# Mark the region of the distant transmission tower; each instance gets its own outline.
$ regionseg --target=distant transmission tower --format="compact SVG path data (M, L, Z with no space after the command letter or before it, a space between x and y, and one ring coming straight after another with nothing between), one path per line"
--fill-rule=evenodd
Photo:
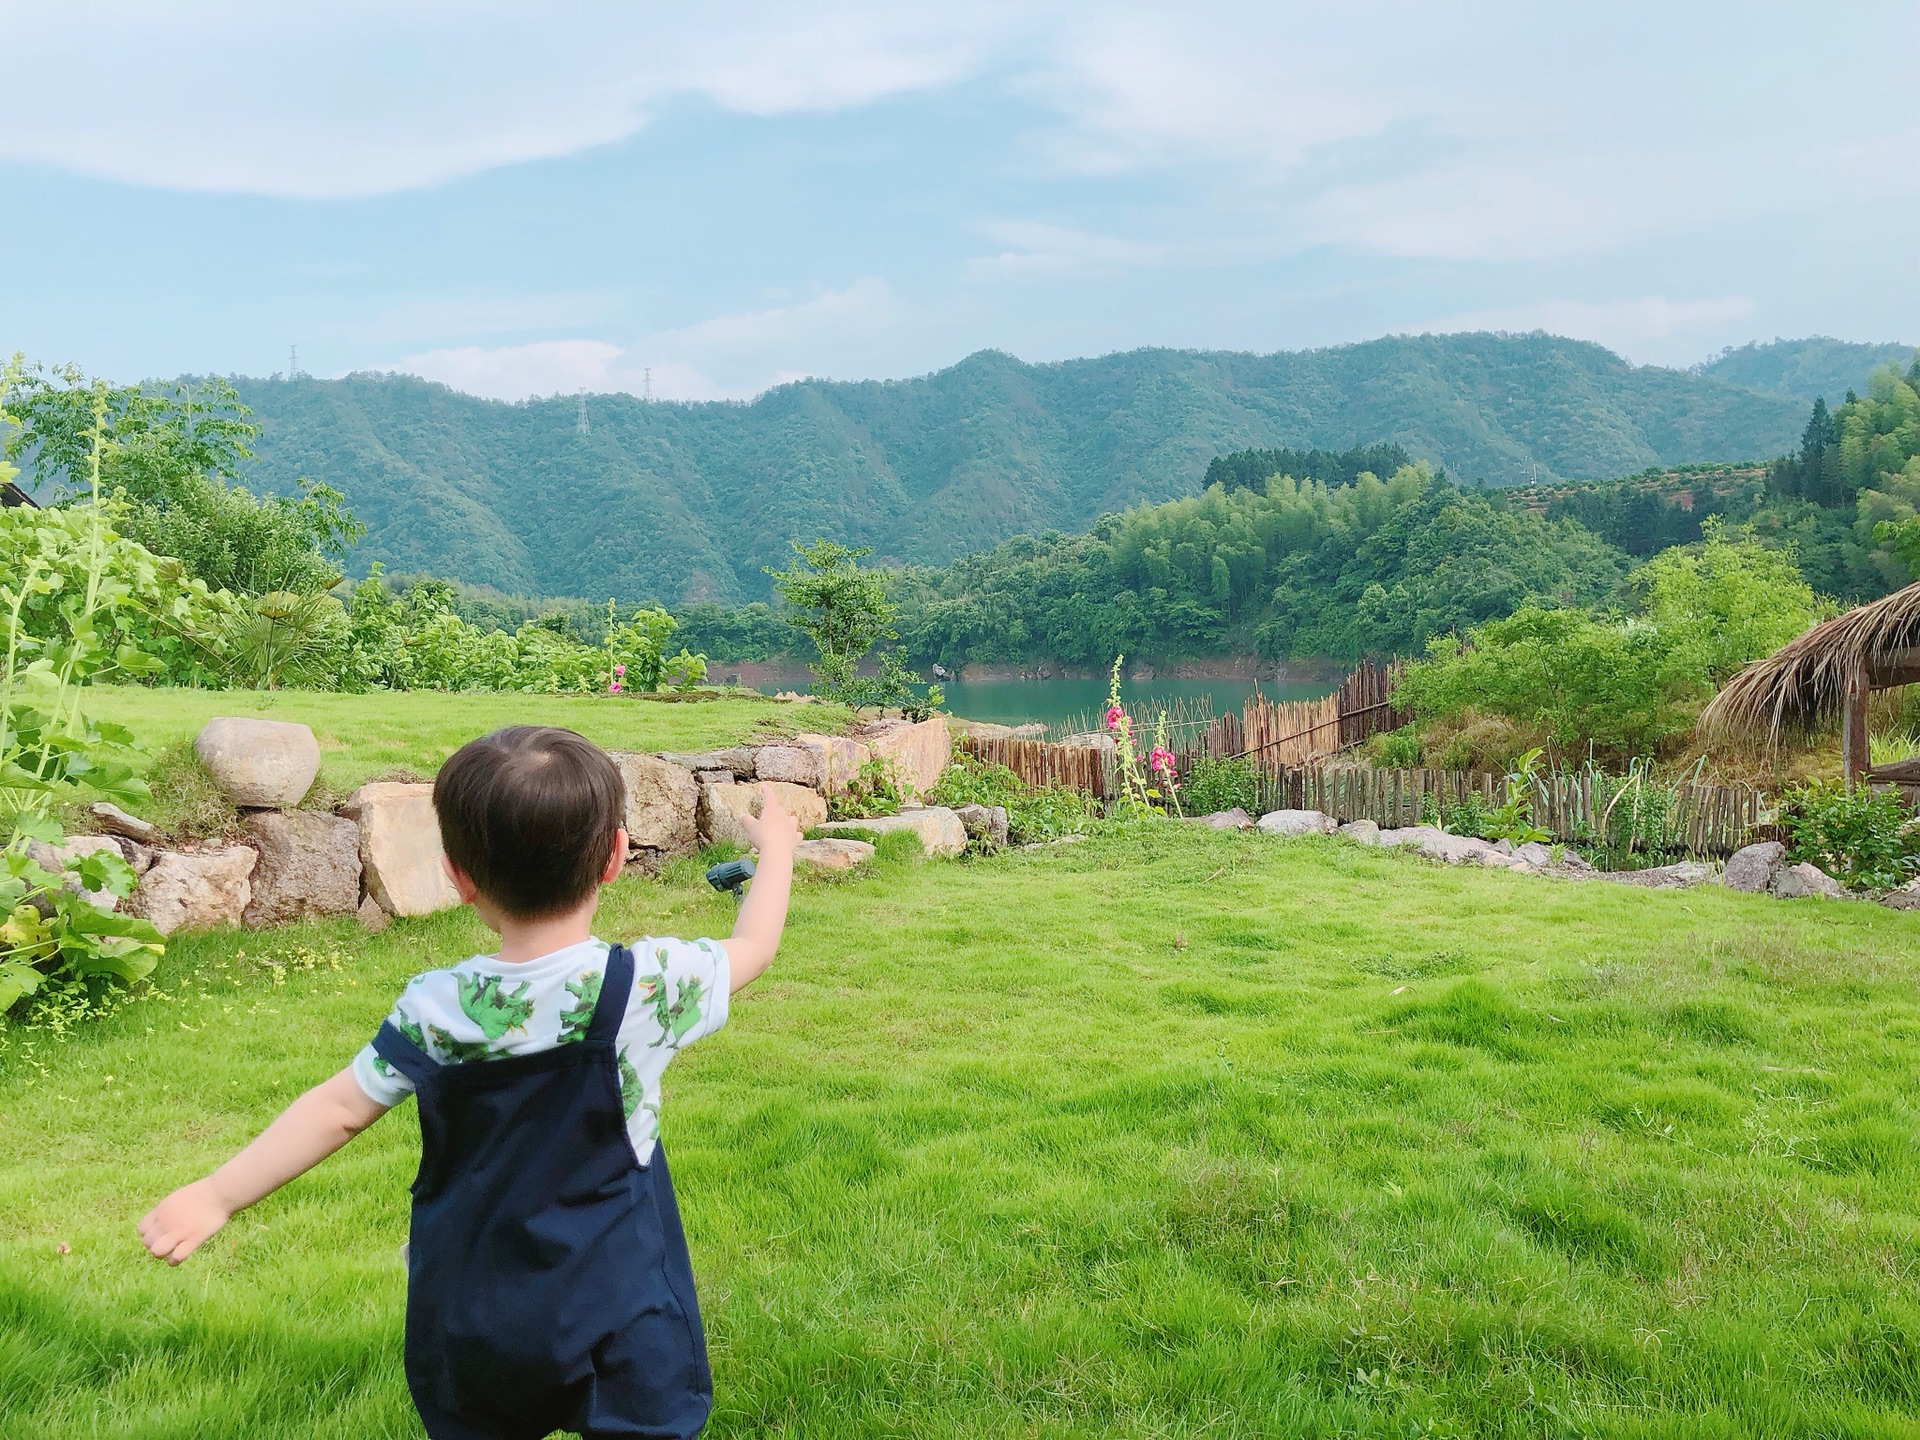
M583 436L590 433L590 425L585 394L583 390L577 397L576 433Z
M290 346L290 357L288 373L288 380L297 379L300 373L297 350L297 344Z
M643 402L651 402L651 366L643 367Z

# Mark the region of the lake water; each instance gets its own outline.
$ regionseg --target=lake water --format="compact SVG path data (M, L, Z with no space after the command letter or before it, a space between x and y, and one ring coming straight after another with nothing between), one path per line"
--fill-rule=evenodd
M1107 680L1023 680L942 682L947 712L968 719L1011 725L1036 722L1058 727L1081 720L1097 728L1107 704ZM1213 715L1239 711L1255 690L1275 700L1315 699L1337 690L1335 683L1260 681L1221 679L1159 679L1122 683L1122 699L1129 709L1143 716L1167 708L1173 718L1197 718L1206 706Z

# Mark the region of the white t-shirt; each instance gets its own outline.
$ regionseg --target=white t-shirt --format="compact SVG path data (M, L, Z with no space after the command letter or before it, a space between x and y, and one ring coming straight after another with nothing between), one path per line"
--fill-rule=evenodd
M389 1018L392 1024L440 1064L535 1053L584 1038L598 1000L610 946L592 939L533 960L509 964L487 954L415 976L402 991ZM634 1150L641 1164L649 1163L658 1131L661 1075L674 1053L725 1024L729 994L727 953L717 941L647 937L633 942L634 981L616 1041L622 1097ZM352 1071L364 1092L377 1103L391 1107L413 1092L415 1085L367 1045L355 1058Z

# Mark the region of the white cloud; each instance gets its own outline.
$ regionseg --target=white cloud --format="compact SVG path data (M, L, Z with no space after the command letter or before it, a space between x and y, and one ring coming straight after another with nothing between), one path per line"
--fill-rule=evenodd
M744 0L689 9L601 0L562 7L493 0L418 0L402 5L356 0L322 6L259 5L227 0L188 7L155 7L122 0L70 0L58 6L5 5L10 120L0 135L0 155L154 187L310 198L365 196L430 185L498 166L565 155L631 135L660 104L696 96L728 108L761 115L859 106L893 94L949 83L975 71L1012 12L991 2L948 16L866 0L807 7Z
M978 278L1109 274L1159 262L1167 256L1167 247L1158 243L1135 241L1037 222L1009 221L983 227L988 238L1010 247L996 254L978 257L967 261L967 273Z
M1701 336L1718 334L1726 323L1753 315L1756 303L1743 295L1676 301L1660 295L1598 302L1560 299L1509 307L1461 312L1416 328L1427 332L1488 331L1524 332L1538 330L1598 342L1624 356L1645 361L1656 357L1664 361L1701 352Z
M576 391L646 393L663 400L747 399L777 385L821 372L808 359L882 342L906 317L885 281L870 277L795 305L720 316L688 326L654 332L628 346L587 339L557 340L497 347L463 346L406 355L395 367L476 395L509 400Z

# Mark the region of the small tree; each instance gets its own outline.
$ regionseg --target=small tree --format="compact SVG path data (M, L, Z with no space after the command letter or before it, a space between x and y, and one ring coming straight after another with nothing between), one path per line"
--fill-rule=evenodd
M835 699L846 699L853 688L857 665L879 639L894 638L895 607L886 598L884 573L862 569L858 562L871 553L870 548L851 548L819 538L810 545L790 542L798 560L786 571L767 570L779 595L792 613L794 622L813 639L819 658L813 669L820 692Z

